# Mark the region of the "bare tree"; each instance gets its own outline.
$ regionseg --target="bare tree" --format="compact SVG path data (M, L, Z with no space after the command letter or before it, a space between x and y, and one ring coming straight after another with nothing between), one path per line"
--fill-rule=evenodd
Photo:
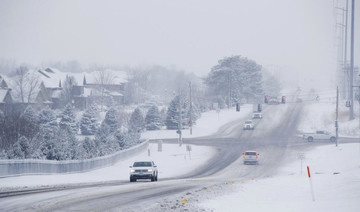
M106 85L113 84L114 78L113 73L109 71L104 69L105 68L101 68L100 70L96 72L95 79L96 84L98 85L98 89L100 93L101 107L102 109L104 102L104 98L106 89Z
M25 83L26 79L25 81L26 73L27 75L28 71L27 67L24 66L20 66L20 67L16 69L16 82L15 80L18 90L19 88L20 97L23 104L24 102L24 97Z
M30 102L35 93L35 89L39 86L40 82L38 78L33 74L29 74L27 77L27 92L28 90L27 98L27 102Z
M73 86L77 85L77 81L76 81L75 77L67 75L65 81L63 85L61 96L62 100L65 105L71 102L73 96L72 95L72 90Z
M34 74L30 73L27 67L25 66L20 66L20 67L16 69L15 76L16 90L20 98L22 103L26 102L24 101L30 102L32 97L35 93L35 89L39 86L39 80Z

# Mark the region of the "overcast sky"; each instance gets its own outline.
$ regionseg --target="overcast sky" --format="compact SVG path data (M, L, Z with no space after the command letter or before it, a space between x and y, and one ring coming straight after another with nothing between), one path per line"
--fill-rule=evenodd
M333 6L338 0L175 0L171 0L85 1L69 1L65 0L41 1L30 0L26 1L0 0L0 58L13 59L19 62L39 64L43 61L71 60L76 59L84 65L91 63L129 65L133 66L156 64L166 66L174 66L179 69L204 75L224 56L241 55L254 60L264 66L273 64L282 67L290 67L289 70L299 73L316 73L320 75L335 71L334 24L334 13ZM358 43L355 51L359 51Z

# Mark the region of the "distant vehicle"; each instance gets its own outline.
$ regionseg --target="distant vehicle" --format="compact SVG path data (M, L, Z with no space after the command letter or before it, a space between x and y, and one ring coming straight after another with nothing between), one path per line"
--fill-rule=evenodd
M245 121L245 122L243 126L243 129L246 130L254 130L254 125L252 121L253 120L249 120Z
M252 118L255 119L262 119L262 114L258 112L253 112L253 114Z
M134 182L138 179L149 179L152 181L157 181L158 179L158 172L157 167L153 161L139 161L133 163L133 166L130 166L130 182Z
M270 97L270 99L268 101L269 106L270 104L275 105L280 104L280 101L275 97Z
M309 141L307 142L312 142L314 140L331 140L329 141L334 142L336 141L336 137L334 135L327 131L317 131L314 133L304 133L303 135L303 139Z
M244 156L243 162L245 165L248 164L253 164L258 165L259 163L259 154L255 151L247 151L243 153L243 158Z

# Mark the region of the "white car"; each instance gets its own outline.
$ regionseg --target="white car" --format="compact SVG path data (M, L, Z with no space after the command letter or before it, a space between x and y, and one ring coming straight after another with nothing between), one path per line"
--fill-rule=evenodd
M304 139L310 142L312 142L314 140L330 140L331 142L335 142L336 140L336 136L331 133L327 131L317 131L314 133L304 133L303 138Z
M258 112L254 112L252 118L253 119L262 119L262 114Z
M138 162L134 162L132 166L130 166L130 182L134 182L138 179L149 179L152 181L157 181L158 179L158 172L157 167L153 161L136 161Z
M259 162L259 154L255 151L247 151L243 153L243 158L244 156L243 162L245 165L248 164L253 164L257 165L259 164L258 160Z
M243 129L246 130L254 130L254 125L252 121L253 120L249 120L245 121L245 122L243 126Z

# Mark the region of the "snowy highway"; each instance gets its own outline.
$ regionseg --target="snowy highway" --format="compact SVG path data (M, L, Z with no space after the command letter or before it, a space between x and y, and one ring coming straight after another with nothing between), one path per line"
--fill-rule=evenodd
M25 194L18 196L3 198L0 205L2 209L10 211L29 210L43 211L64 210L93 210L98 211L114 209L124 209L131 210L137 207L143 207L142 210L153 203L160 202L162 198L182 192L189 191L228 180L248 176L255 178L269 176L275 173L277 169L286 158L284 153L288 150L288 146L305 143L300 138L296 138L296 128L301 114L302 104L285 104L287 105L266 106L263 111L264 117L262 120L257 120L255 124L255 130L251 131L246 131L242 130L242 125L244 120L238 120L231 122L224 126L214 135L194 139L188 138L183 140L183 144L190 144L215 147L218 151L214 157L200 168L193 172L185 175L173 178L160 178L158 182L146 182L130 183L126 181L118 181L107 184L108 183L87 186L78 188L74 187L69 189L56 191L44 192L28 195ZM260 152L260 166L246 166L242 164L241 156L243 152L250 149ZM177 143L176 139L163 140L167 143ZM228 136L232 134L232 138Z

